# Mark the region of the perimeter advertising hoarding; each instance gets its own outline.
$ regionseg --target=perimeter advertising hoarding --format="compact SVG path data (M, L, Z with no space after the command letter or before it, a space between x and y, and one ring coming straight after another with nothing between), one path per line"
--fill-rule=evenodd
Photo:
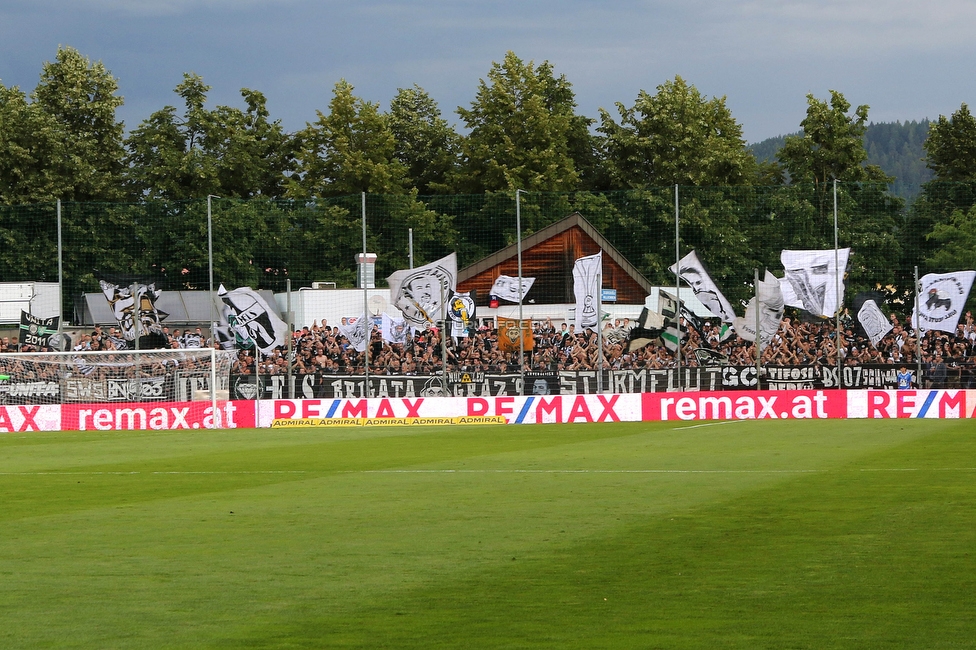
M854 391L805 390L801 391L733 391L666 393L643 393L643 421L734 420L763 419L813 419L844 418L848 416L848 396Z
M509 397L322 399L217 402L226 428L268 427L277 420L299 421L346 420L357 424L370 419L372 424L423 423L424 418L442 423L463 421L502 422L513 424L645 421L679 421L721 419L930 418L976 418L976 390L811 390L803 391L748 391L581 395L566 395ZM161 429L194 430L208 428L211 423L211 403L205 402L155 402L46 405L0 405L0 433L69 430L150 430Z
M211 428L213 419L212 403L208 401L185 402L68 404L61 406L61 430L161 430L165 429L190 430ZM255 426L254 402L217 402L222 428L251 428Z
M868 391L850 391L848 401L848 417L855 418L943 418L947 419L976 417L976 390L870 390Z
M262 426L270 426L273 421L282 419L315 421L325 419L362 420L400 420L416 418L501 418L508 424L604 422L642 421L641 395L602 394L598 395L507 396L456 398L425 397L396 399L395 398L278 400L260 403L259 420Z

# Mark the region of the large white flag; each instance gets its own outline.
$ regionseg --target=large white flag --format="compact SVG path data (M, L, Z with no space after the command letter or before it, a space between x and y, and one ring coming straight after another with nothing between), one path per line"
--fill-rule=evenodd
M407 336L407 325L405 319L395 319L384 312L382 316L381 332L384 341L393 344L405 344Z
M505 275L499 275L491 288L490 293L500 299L510 302L519 302L519 279L517 278ZM523 277L521 280L521 295L524 301L525 296L531 288L535 281L535 277Z
M766 269L764 280L760 280L758 288L759 310L758 316L761 346L766 346L770 343L780 326L785 307L781 287L781 281ZM739 337L748 341L756 341L757 310L755 295L747 305L744 318L735 318L734 327Z
M372 328L368 318L364 314L357 318L345 318L346 323L341 323L337 326L340 331L349 341L351 346L358 352L364 352L368 341L369 332Z
M851 248L832 250L804 250L798 251L782 250L781 260L785 270L785 277L780 280L783 299L786 305L800 308L819 316L833 316L843 303L844 291L843 275L846 268Z
M594 328L598 326L599 322L598 308L602 281L602 252L581 258L576 260L573 268L574 286L574 291L576 302L576 330L581 333L586 327Z
M218 296L224 304L221 326L218 330L218 337L223 338L222 334L227 331L237 343L249 347L254 344L263 354L270 354L274 348L285 344L288 330L287 324L269 307L267 302L255 291L247 286L228 291L220 284L218 292Z
M917 311L913 310L912 324L916 329L920 326L923 331L934 330L954 332L976 276L976 271L959 271L945 274L927 274L921 278L919 294L917 298L918 306Z
M447 256L429 264L412 269L396 271L387 278L393 303L402 313L408 324L415 330L425 330L438 321L445 319L447 303L451 297L456 287L457 270L456 253Z
M673 273L677 273L679 277L690 285L696 297L714 316L718 317L724 322L733 322L735 317L734 309L715 284L693 250L676 264L668 268Z

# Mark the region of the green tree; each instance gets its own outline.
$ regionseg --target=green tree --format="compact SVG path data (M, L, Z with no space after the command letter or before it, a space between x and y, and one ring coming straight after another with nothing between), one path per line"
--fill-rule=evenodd
M354 87L342 79L335 85L328 115L318 111L318 119L299 133L299 175L293 178L289 190L291 196L304 197L338 196L361 193L402 194L408 189L408 167L396 157L396 141L387 116L381 113L377 104L365 101L353 94Z
M153 114L131 133L126 142L129 186L134 194L151 199L184 199L205 197L209 194L232 198L275 197L283 195L287 174L293 167L292 142L278 121L270 122L264 94L244 88L241 94L247 105L246 111L223 105L209 111L205 105L209 88L198 75L185 73L183 81L174 89L186 106L181 117L174 106L167 106Z
M0 201L7 204L62 200L112 200L122 197L122 123L115 120L115 111L122 103L122 98L116 95L117 82L101 63L92 63L70 47L58 50L56 61L44 64L40 80L30 99L18 88L0 86Z
M924 144L927 164L935 173L937 181L976 181L976 117L972 116L967 106L964 102L960 108L948 118L943 115L930 125L928 136Z
M864 143L869 106L861 105L849 116L851 105L840 92L830 90L831 97L829 102L816 99L812 94L807 95L808 105L807 113L801 124L802 134L786 136L784 145L777 154L777 158L787 171L792 182L825 185L835 180L843 182L858 182L862 181L888 183L892 180L877 165L866 165L867 153Z
M570 85L563 74L556 78L552 66L546 61L536 67L532 61L525 63L509 50L501 63L493 63L486 80L480 80L476 98L469 108L458 107L457 112L470 130L462 145L463 154L461 168L455 179L455 188L463 192L508 191L519 189L530 191L558 191L576 189L581 179L572 155L584 149L578 140L590 121L575 114L575 99Z
M976 268L976 206L967 211L957 210L950 217L947 223L936 223L926 237L938 245L932 248L926 261L928 268L934 271L949 272L959 270Z
M35 104L57 124L65 151L73 166L70 185L60 198L67 200L87 201L120 199L123 193L122 178L124 152L123 141L123 124L116 119L116 111L123 103L123 98L117 95L118 82L100 61L93 63L73 48L59 48L55 61L44 63L39 83L32 95Z
M411 88L399 89L397 94L391 102L387 120L395 142L394 158L407 168L408 183L422 194L443 193L447 191L447 179L457 168L460 152L460 137L442 116L436 102L420 87L415 85Z
M597 130L605 136L606 162L612 182L619 187L636 188L675 185L739 185L751 182L756 172L756 163L742 136L742 129L726 106L724 97L705 99L697 89L677 75L674 80L658 86L655 96L641 90L632 108L618 102L616 106L620 119L619 125L608 111L601 109L601 123Z

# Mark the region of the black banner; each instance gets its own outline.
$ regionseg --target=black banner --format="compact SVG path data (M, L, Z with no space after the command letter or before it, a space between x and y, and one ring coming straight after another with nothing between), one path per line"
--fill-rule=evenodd
M369 375L369 397L409 398L431 396L481 397L486 396L513 396L521 394L594 394L600 392L621 394L642 392L748 390L804 390L837 388L837 368L766 366L761 369L761 381L757 383L756 366L724 366L675 369L643 370L575 371L526 372L524 391L519 374L462 373L450 372L445 380L440 376ZM366 396L364 377L360 376L314 374L294 376L294 398L361 398ZM286 399L290 396L285 375L261 376L259 389L252 375L231 376L231 399ZM841 368L844 389L895 389L897 367L884 365L861 365Z
M19 332L19 342L20 346L30 345L38 348L53 347L60 349L60 341L56 341L56 346L52 346L50 339L53 337L57 338L60 317L39 318L22 310Z

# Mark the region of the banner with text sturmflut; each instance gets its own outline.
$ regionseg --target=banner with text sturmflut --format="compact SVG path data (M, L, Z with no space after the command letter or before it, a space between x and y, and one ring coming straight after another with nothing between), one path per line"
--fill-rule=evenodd
M364 376L312 374L294 376L292 391L286 375L262 376L257 386L253 375L233 375L230 381L231 399L303 399L380 397L403 398L443 396L471 397L560 394L565 395L607 393L617 394L687 390L716 391L757 389L757 369L753 366L727 366L674 369L612 370L603 372L601 377L594 371L527 372L523 378L517 374L506 374L451 372L446 376L370 375L368 396ZM805 390L838 388L838 368L769 366L762 368L761 388L771 390ZM884 365L845 366L841 370L842 387L853 389L895 388L897 367Z

